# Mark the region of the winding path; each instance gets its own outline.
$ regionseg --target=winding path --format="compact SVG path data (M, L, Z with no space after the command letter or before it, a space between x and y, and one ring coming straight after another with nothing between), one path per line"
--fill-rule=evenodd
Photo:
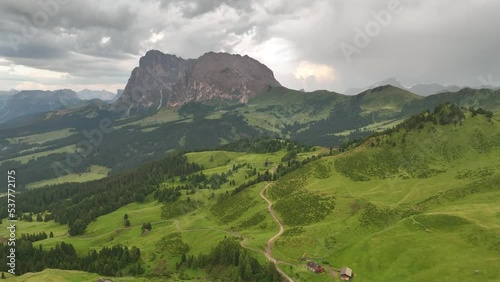
M266 244L266 248L265 252L250 247L245 244L248 240L248 237L239 235L238 233L221 229L213 228L184 229L180 227L178 220L174 219L151 222L154 224L166 222L174 222L175 226L178 231L183 232L210 230L222 232L233 236L242 237L244 240L240 242L241 246L252 251L258 252L264 254L268 260L272 262L275 266L277 270L286 280L290 282L294 282L294 280L285 273L279 266L279 264L291 265L291 264L275 259L272 255L272 246L274 242L277 238L283 234L284 228L282 224L279 220L273 209L273 205L271 201L264 195L266 190L274 183L270 182L260 191L260 195L268 204L268 209L273 219L279 227L279 231L272 237L268 240ZM78 238L81 240L91 240L108 235L128 228L121 228L114 230L92 237Z
M260 196L268 203L268 209L275 222L278 224L279 228L279 232L267 241L266 246L265 256L266 256L268 260L274 263L278 272L286 279L291 282L295 281L287 275L278 265L279 261L274 258L271 253L272 247L273 242L280 236L281 236L284 231L284 228L282 224L279 220L274 211L272 207L272 203L269 199L268 200L264 194L267 189L272 185L272 182L271 182L265 186L260 192Z

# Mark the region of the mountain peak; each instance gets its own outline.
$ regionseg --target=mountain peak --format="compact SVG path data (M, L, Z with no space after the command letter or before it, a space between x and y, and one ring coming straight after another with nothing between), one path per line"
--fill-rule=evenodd
M251 57L225 53L208 52L196 59L185 59L172 55L163 53L157 50L150 50L140 59L139 66L134 69L122 96L112 106L117 109L142 110L158 109L164 106L173 107L179 106L192 101L206 101L215 99L230 100L236 100L243 103L254 97L263 93L272 87L277 87L281 86L270 69Z

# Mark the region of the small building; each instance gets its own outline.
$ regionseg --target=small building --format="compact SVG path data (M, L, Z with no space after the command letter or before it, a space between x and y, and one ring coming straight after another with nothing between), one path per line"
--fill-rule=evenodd
M340 276L341 280L348 281L352 279L353 275L353 270L348 267L342 267L340 271Z
M321 273L325 271L323 267L317 264L316 262L311 261L307 263L307 265L310 271L317 273Z

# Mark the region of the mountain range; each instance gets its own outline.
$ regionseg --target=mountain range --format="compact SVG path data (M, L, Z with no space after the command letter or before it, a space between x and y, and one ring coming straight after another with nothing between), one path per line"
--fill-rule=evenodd
M372 89L381 86L386 85L390 85L402 89L407 90L411 92L420 96L428 96L440 93L449 92L456 92L464 88L464 87L455 86L451 85L445 86L437 83L425 84L417 84L410 87L403 86L396 78L391 78L384 80L364 88L351 88L343 92L347 95L353 95L358 94L369 89ZM493 88L491 87L484 87L487 88Z
M297 94L308 92L285 89L276 79L272 71L268 67L249 57L224 53L209 52L196 59L185 59L152 49L140 58L138 67L133 70L124 90L118 90L116 94L103 90L83 90L76 93L77 98L84 101L78 102L74 96L62 100L54 91L44 92L48 95L33 95L32 99L25 93L43 93L39 91L22 91L18 93L14 90L0 92L0 123L10 120L3 128L24 125L28 119L32 124L44 116L25 117L52 111L80 108L84 112L91 106L123 116L149 115L163 108L181 108L188 103L200 103L207 105L216 103L227 105L245 105L262 96L272 96L278 93L291 93L290 97L284 98L283 103L288 104L287 98L292 98ZM401 92L402 96L393 98L399 101L396 108L386 105L378 111L374 105L381 105L387 102L392 103L392 98L374 99L370 105L356 105L363 108L369 108L379 114L378 121L383 121L379 117L391 112L399 112L406 94L412 93L422 97L445 93L456 93L465 88L454 86L444 86L436 83L428 84L419 84L409 87L403 86L396 78L390 78L364 88L351 88L342 95L334 92L322 91L312 92L308 100L313 100L318 96L327 95L321 99L332 100L341 97L338 101L365 101L365 99L357 99L351 97L362 97L368 92L387 86L394 87L388 92ZM95 98L111 103L109 107L96 101L91 102ZM307 120L317 120L314 113L309 112ZM334 106L331 102L317 107ZM285 118L293 113L287 113L281 118ZM492 90L497 90L496 88L484 86ZM10 103L17 103L11 108ZM310 111L304 108L304 112ZM326 117L323 113L322 118Z
M29 136L53 136L40 143L24 142L4 142L0 159L0 167L12 165L6 161L30 160L29 164L18 164L22 169L33 170L49 168L56 163L63 163L68 151L76 151L73 145L87 138L82 132L97 128L103 119L113 120L114 130L107 134L95 151L85 157L85 161L81 167L69 169L66 173L79 173L97 165L108 169L115 173L132 168L146 161L160 158L170 151L179 149L196 150L215 147L245 138L270 136L283 138L313 146L338 147L346 142L394 127L412 115L432 109L445 102L451 102L461 107L481 108L494 112L500 112L500 90L464 88L456 92L445 92L423 97L405 89L395 80L388 81L355 95L346 95L328 91L307 92L292 90L280 85L269 68L250 57L210 52L197 59L184 59L155 50L147 52L140 60L139 66L133 70L123 93L117 93L115 103L109 104L98 99L81 101L76 93L70 90L48 91L21 91L9 99L0 121L0 137L4 140L31 140ZM55 178L54 172L39 174L32 173L28 183Z
M74 91L65 89L65 90L50 91L32 90L27 90L21 91L10 96L4 101L4 104L0 111L0 123L5 121L35 113L47 112L55 109L77 105L80 101L77 95Z
M77 92L78 97L82 100L86 100L99 99L105 101L110 101L114 99L117 94L104 90L93 90L85 89Z
M53 91L31 90L27 90L19 91L15 90L5 91L0 91L0 124L7 121L19 119L23 120L30 119L30 116L51 111L72 109L79 108L83 109L88 106L98 105L102 108L106 107L100 102L104 101L108 103L114 103L122 92L117 91L117 94L112 93L105 90L91 90L87 89L77 92L67 89Z

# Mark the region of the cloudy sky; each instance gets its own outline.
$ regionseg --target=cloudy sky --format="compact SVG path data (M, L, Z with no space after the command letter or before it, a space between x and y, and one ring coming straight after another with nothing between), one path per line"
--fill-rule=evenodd
M139 58L150 48L188 58L196 58L209 51L221 51L252 56L273 69L276 77L285 86L296 89L304 88L308 90L325 89L341 92L350 87L363 87L394 76L404 85L435 82L445 84L476 86L482 84L500 85L500 37L498 33L500 26L500 1L492 0L386 0L202 0L91 0L87 1L67 0L1 0L0 5L0 90L14 89L106 89L113 92L124 87L133 68L138 65Z

